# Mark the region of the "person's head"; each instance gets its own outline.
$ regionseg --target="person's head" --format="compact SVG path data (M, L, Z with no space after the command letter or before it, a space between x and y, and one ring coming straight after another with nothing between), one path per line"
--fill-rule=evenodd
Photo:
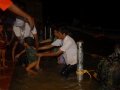
M24 27L25 25L25 21L20 18L16 18L16 19L14 23L15 26L18 27Z
M33 38L31 37L26 37L24 40L24 44L25 48L27 46L34 46L34 42L35 42Z
M59 36L57 32L58 26L57 24L53 24L52 26L51 24L51 28L54 34L55 38L59 38L57 37Z
M60 28L54 30L54 34L57 38L62 39L64 39L67 34L68 36L68 31L67 27L63 26L62 27L58 27Z
M1 21L0 24L0 32L4 31L3 30L3 25L4 25Z

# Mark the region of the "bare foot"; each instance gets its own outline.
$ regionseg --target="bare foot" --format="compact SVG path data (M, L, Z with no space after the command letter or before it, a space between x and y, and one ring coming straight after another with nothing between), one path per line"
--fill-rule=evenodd
M36 72L31 71L33 72L28 72L28 76L34 77L39 74Z
M33 78L36 77L37 73L35 74L36 73L32 74L34 73L29 73L28 75Z
M40 67L35 67L35 68L38 72L40 69Z

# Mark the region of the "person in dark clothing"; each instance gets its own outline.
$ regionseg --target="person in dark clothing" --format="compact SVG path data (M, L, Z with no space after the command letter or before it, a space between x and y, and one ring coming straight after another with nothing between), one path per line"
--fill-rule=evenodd
M6 62L6 50L7 42L7 38L3 29L3 25L4 26L2 22L0 22L0 54L1 58L0 56L1 61L0 62L2 62L3 69L4 68L6 68L7 67Z

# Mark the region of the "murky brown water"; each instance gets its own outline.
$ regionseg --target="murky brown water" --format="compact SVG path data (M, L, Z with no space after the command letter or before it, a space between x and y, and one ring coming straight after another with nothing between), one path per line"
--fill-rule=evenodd
M35 77L34 78L27 75L23 67L19 66L16 66L16 70L14 72L13 78L10 86L10 90L95 90L99 88L99 83L92 79L87 78L89 77L84 78L82 82L79 83L77 80L76 75L71 75L67 80L60 76L59 71L62 66L63 65L59 65L55 62L57 61L51 60L47 60L42 62L41 63L42 71L40 71L38 75Z

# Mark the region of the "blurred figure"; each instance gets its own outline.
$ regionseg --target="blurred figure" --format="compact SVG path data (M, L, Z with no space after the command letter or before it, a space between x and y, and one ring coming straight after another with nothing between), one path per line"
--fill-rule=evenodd
M38 37L36 28L35 25L32 31L31 30L31 29L28 23L22 20L23 19L16 18L16 21L14 22L13 29L14 32L16 37L17 37L17 40L14 45L12 51L12 59L14 63L15 59L14 56L15 58L15 51L17 47L17 46L21 46L19 49L22 47L23 47L24 42L24 38L29 37L33 37L31 38L35 39L35 45L37 49L38 47L38 42L39 44L38 39Z
M99 81L101 82L102 86L101 85L102 89L103 90L103 89L106 90L120 90L120 44L118 44L120 43L116 44L114 48L114 52L112 54L105 58L105 57L100 60L99 65L98 63L97 69L93 76Z
M3 11L7 10L7 9L16 14L23 17L25 21L26 21L30 24L31 30L33 29L34 25L34 19L29 15L17 6L10 0L0 0L0 9L4 10Z
M111 58L120 57L120 44L116 44L114 47L114 51L110 56L109 54L109 58Z
M65 27L61 27L57 30L53 32L55 33L59 36L57 37L62 40L63 44L64 45L60 46L60 48L55 52L42 53L38 53L37 56L44 57L49 56L53 57L51 56L58 56L62 54L63 54L63 55L65 59L65 64L61 71L61 75L65 77L66 78L68 78L70 74L75 73L77 68L77 46L75 42L68 34L67 28Z
M52 28L54 32L54 38L53 42L51 42L52 40L51 39L45 40L44 39L41 43L40 41L40 44L50 43L51 44L47 44L43 46L39 47L38 51L39 50L47 50L51 49L49 50L53 49L53 52L56 52L59 48L60 47L64 44L63 43L61 39L59 39L59 37L58 33L56 33L59 26L52 26ZM65 64L65 61L62 53L58 58L58 64Z
M35 47L34 46L34 39L31 37L26 37L24 40L24 45L25 49L18 54L17 53L16 58L18 58L24 53L26 53L28 61L28 66L27 64L26 71L29 72L27 73L31 75L35 75L38 73L31 69L35 68L37 71L39 68L39 60L37 59L39 59L36 55L37 51Z
M2 62L2 66L3 68L7 68L6 61L6 50L7 42L7 38L5 34L3 26L4 26L2 22L0 22L0 62Z

